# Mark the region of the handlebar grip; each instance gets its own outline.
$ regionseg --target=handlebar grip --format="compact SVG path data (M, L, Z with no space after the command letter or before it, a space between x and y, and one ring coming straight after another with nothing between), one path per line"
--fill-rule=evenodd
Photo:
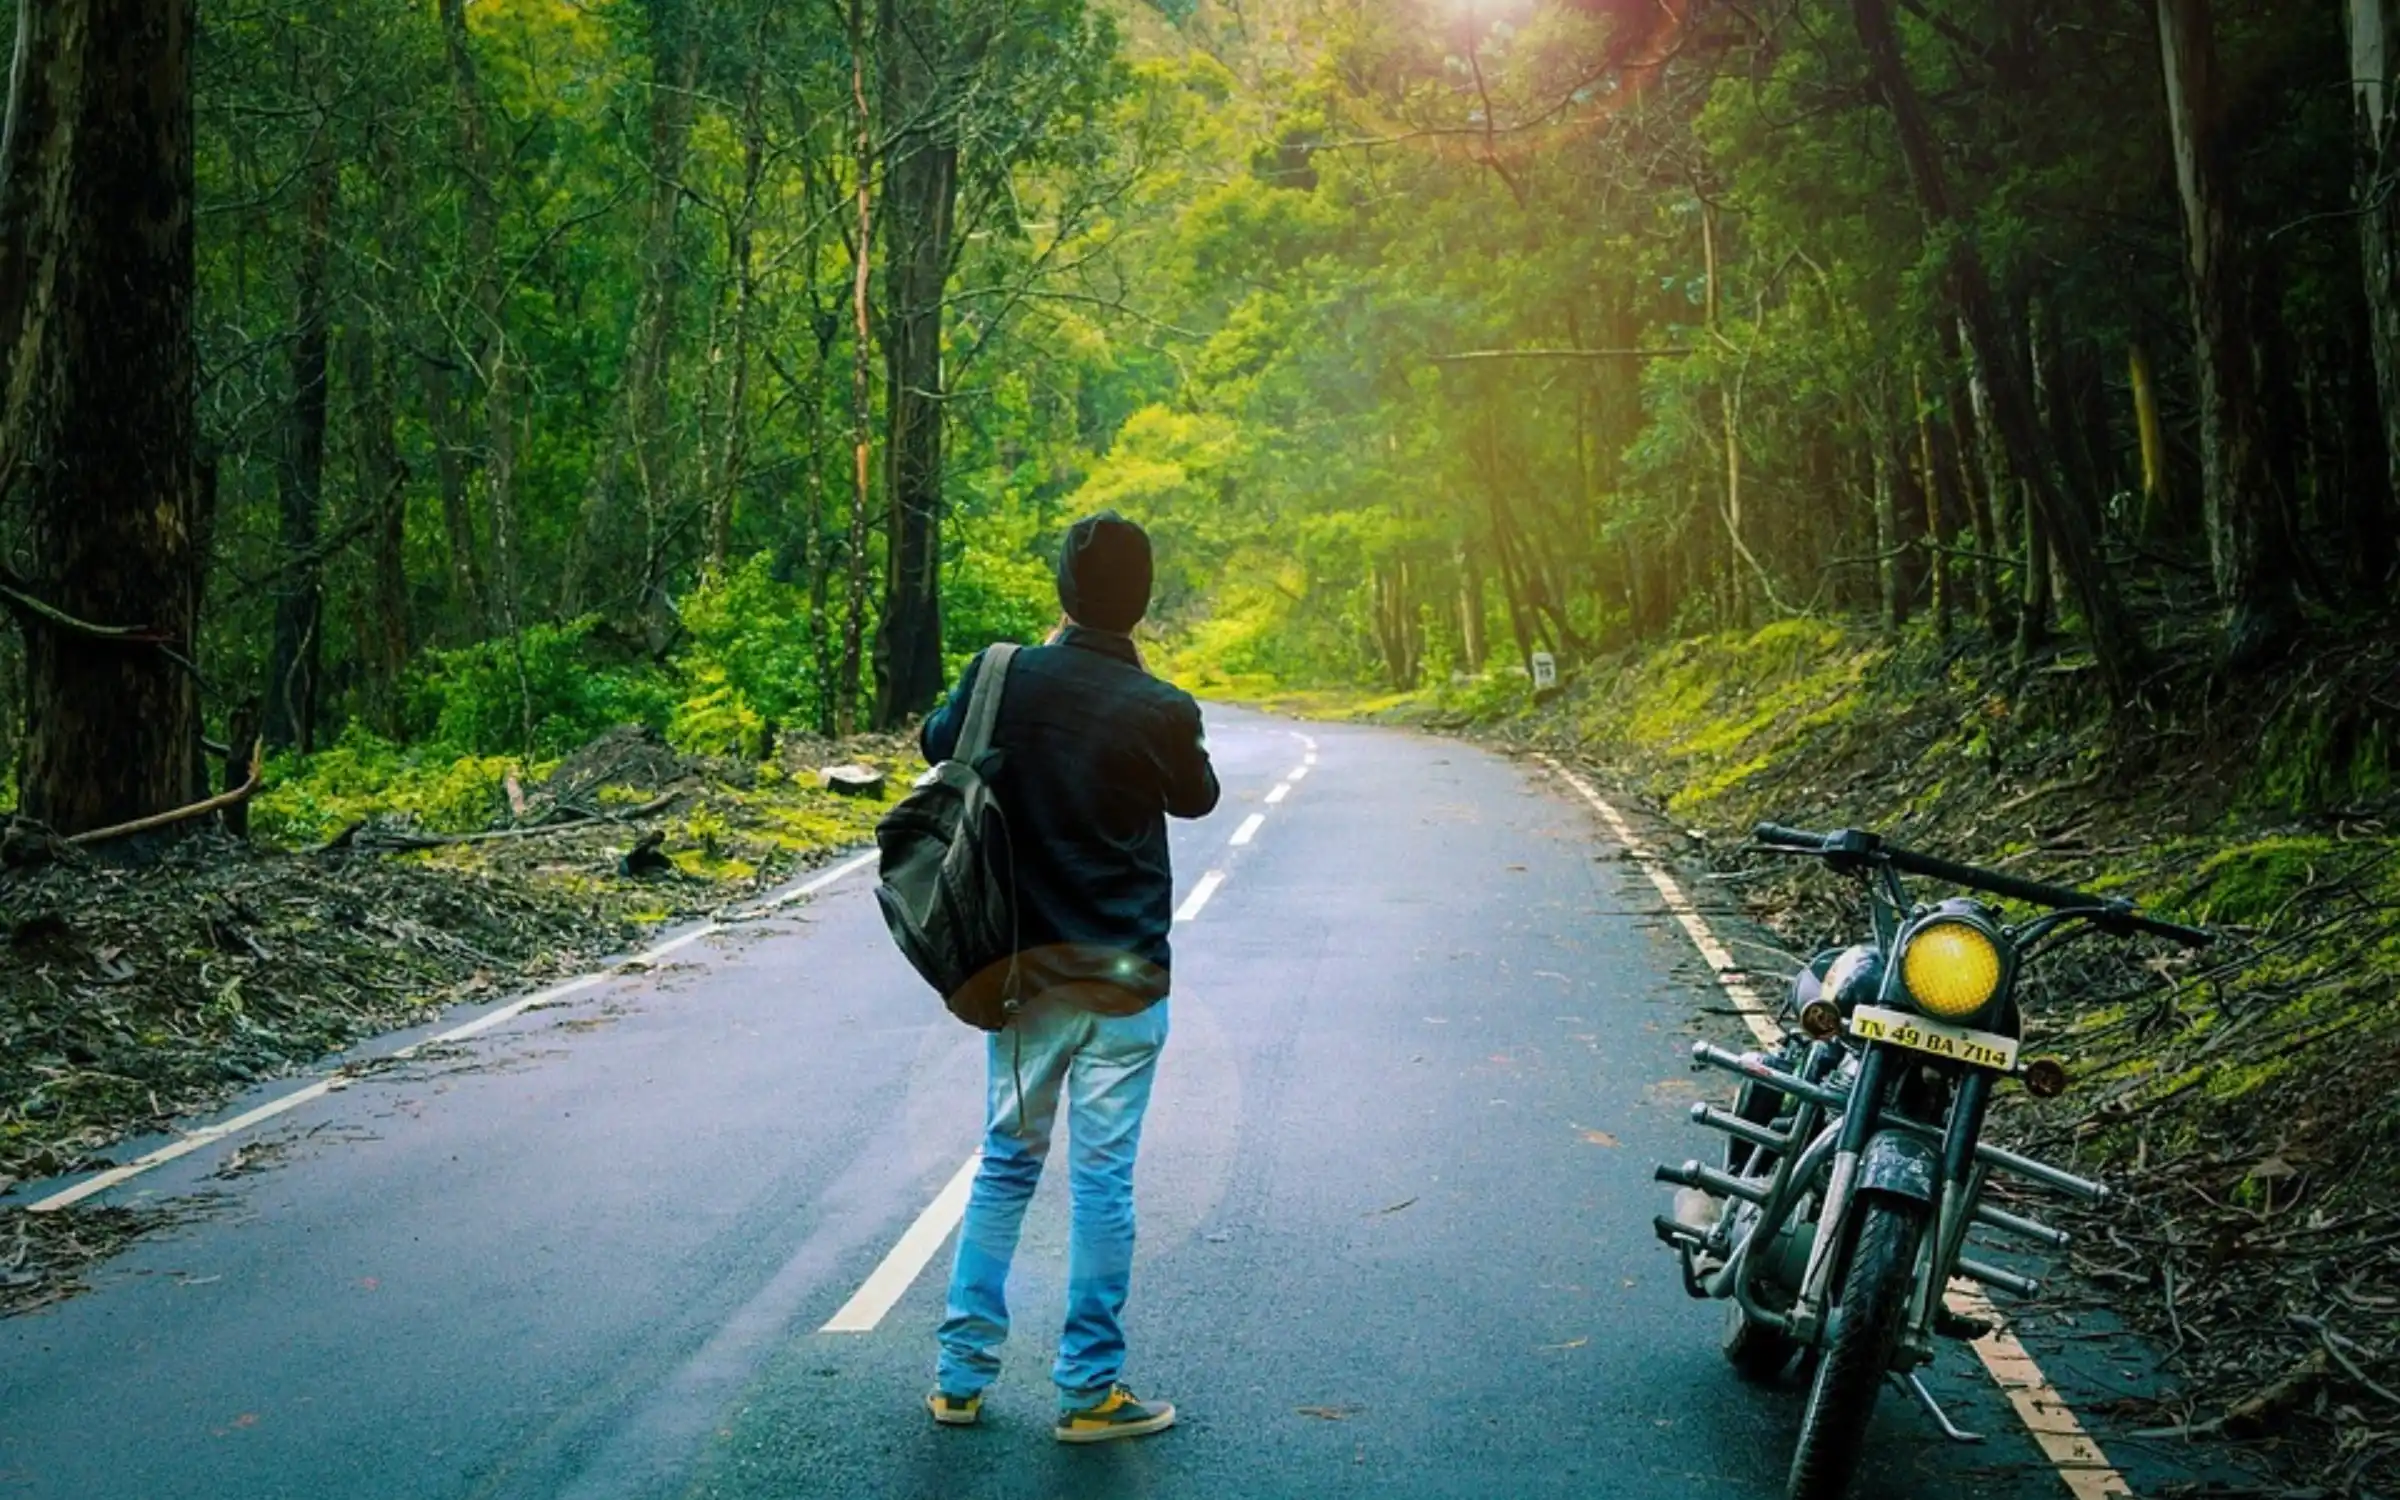
M1829 840L1829 835L1767 822L1760 822L1753 827L1752 836L1759 843L1800 850L1821 851Z

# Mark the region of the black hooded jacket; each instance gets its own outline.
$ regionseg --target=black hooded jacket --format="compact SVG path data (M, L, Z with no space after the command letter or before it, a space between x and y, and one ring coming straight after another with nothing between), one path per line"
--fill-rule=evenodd
M1021 959L1030 994L1062 984L1097 980L1121 987L1145 1003L1166 994L1174 897L1165 817L1202 818L1215 808L1221 792L1206 749L1198 704L1190 695L1144 671L1129 636L1069 625L1054 644L1020 650L1009 668L992 738L999 762L987 773L1008 822L1014 852ZM929 764L953 755L984 657L977 656L947 700L924 724L919 741Z

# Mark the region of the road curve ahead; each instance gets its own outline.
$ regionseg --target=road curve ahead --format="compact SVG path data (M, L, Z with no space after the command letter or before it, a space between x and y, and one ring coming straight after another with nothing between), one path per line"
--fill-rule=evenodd
M1045 1182L1011 1288L1019 1336L979 1429L934 1429L921 1409L959 1185L979 1132L980 1050L891 952L863 875L456 1044L435 1047L111 1190L105 1202L201 1199L186 1225L138 1243L77 1300L0 1325L0 1497L54 1500L644 1500L677 1497L1537 1497L1778 1497L1800 1395L1741 1386L1715 1352L1716 1309L1687 1301L1648 1221L1666 1200L1649 1167L1710 1149L1684 1121L1692 1101L1725 1092L1687 1064L1692 1037L1744 1035L1685 934L1588 805L1545 771L1442 740L1210 710L1225 806L1174 835L1181 893L1173 1024L1143 1150L1130 1379L1184 1409L1180 1428L1138 1443L1067 1449L1049 1439L1048 1345L1063 1308L1065 1183ZM1959 1495L2025 1500L2127 1492L2090 1463L2061 1477L1975 1360L1948 1354L1933 1385L1986 1444L1951 1446L1895 1391L1881 1405L1860 1500ZM2075 1404L2148 1376L2117 1359L2051 1370ZM2154 1460L2092 1428L2137 1491Z

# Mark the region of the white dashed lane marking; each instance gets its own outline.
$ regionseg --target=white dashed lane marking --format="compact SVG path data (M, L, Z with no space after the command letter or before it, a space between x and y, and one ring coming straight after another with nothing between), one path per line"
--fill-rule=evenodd
M1239 827L1230 840L1230 844L1235 847L1240 847L1250 844L1266 821L1264 813L1252 813Z
M962 1218L980 1161L980 1153L971 1155L854 1294L821 1328L826 1333L863 1333L873 1331L914 1282Z
M1961 1283L1951 1287L1947 1300L1954 1311L1991 1322L1995 1330L1970 1346L2076 1500L2133 1495L2133 1491L2018 1339L2008 1330L2001 1314L1978 1290ZM1771 1010L1736 972L1730 956L1656 854L1643 845L1624 816L1582 779L1553 758L1542 760L1599 813L1611 832L1643 868L1757 1038L1769 1047L1780 1041L1783 1033Z
M1173 920L1178 923L1193 921L1227 878L1223 870L1211 870L1201 877L1182 905L1173 913Z

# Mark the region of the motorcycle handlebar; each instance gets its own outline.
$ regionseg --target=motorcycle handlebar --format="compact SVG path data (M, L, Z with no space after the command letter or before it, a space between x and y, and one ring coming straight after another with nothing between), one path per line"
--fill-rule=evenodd
M1753 836L1759 843L1782 851L1881 861L1896 870L2033 904L2062 909L2089 909L2096 925L2119 936L2140 931L2196 948L2214 943L2215 935L2205 930L2143 916L2122 900L2102 897L2067 887L2048 884L1926 855L1885 843L1879 836L1854 829L1822 833L1763 822L1754 827Z

